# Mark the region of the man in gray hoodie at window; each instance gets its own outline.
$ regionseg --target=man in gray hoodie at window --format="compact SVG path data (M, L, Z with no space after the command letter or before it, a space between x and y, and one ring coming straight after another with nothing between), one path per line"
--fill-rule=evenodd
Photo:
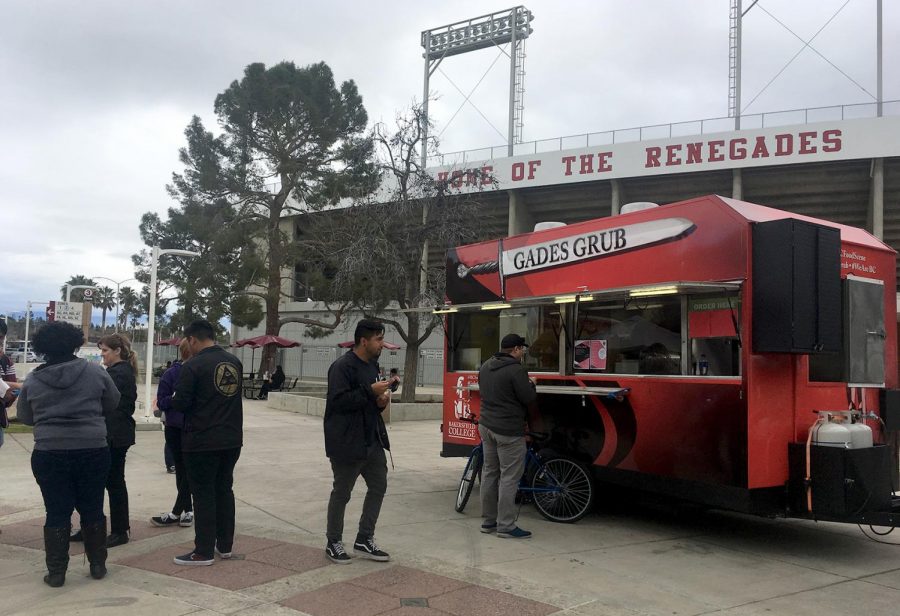
M516 526L516 512L515 499L519 481L524 471L526 455L525 428L529 409L537 402L535 386L521 362L528 346L524 338L516 334L508 334L502 339L500 350L483 364L479 372L479 387L481 402L479 430L483 445L484 459L481 492L483 522L481 533L496 533L499 538L526 538L533 534Z

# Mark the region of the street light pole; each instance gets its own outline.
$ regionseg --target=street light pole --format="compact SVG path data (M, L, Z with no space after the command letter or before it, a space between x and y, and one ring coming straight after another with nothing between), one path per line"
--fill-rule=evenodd
M92 278L107 280L115 284L116 286L116 315L115 324L114 328L116 333L118 333L118 324L120 316L120 285L125 282L138 280L134 278L128 278L118 282L110 278L101 276L93 276Z
M23 363L27 363L28 351L28 346L31 311L34 304L42 304L40 305L48 304L48 302L42 302L34 300L27 300L26 313L25 336L23 351L24 360Z
M162 249L158 246L152 246L151 258L149 297L148 325L146 346L145 383L144 410L145 421L149 421L151 414L151 387L153 352L153 339L155 327L155 307L157 291L157 273L158 261L161 256L168 255L190 257L199 257L200 253L193 251L174 249Z

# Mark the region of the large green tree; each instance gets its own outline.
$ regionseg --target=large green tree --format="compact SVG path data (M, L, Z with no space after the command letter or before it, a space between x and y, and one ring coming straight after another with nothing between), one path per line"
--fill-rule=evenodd
M191 196L182 196L184 200L180 207L169 208L165 220L152 211L143 215L139 229L142 238L146 245L191 250L201 254L196 258L162 257L158 262L157 273L159 289L158 297L174 295L179 307L171 322L173 328L182 327L196 318L205 318L215 323L225 316L240 324L247 323L254 327L261 319L261 312L254 314L251 307L236 297L251 283L262 267L256 255L256 245L251 240L254 222L239 220L239 213L225 200L209 203L198 202ZM149 283L150 251L145 249L132 257L136 267L136 276L141 282Z
M315 211L339 203L342 198L358 197L371 191L377 179L371 162L372 142L366 133L367 115L354 81L336 84L331 70L324 62L300 67L289 61L267 67L259 62L247 66L242 77L216 97L214 108L222 132L217 137L205 129L199 117L194 117L186 130L187 146L180 151L184 172L173 174L172 193L181 201L190 198L211 204L225 199L239 215L239 223L259 243L262 269L255 278L256 288L251 291L264 302L266 334L277 334L285 320L280 318L278 307L286 286L282 272L292 268L297 258L292 229L286 230L282 218L290 213ZM267 347L261 358L261 365L269 361L275 350Z

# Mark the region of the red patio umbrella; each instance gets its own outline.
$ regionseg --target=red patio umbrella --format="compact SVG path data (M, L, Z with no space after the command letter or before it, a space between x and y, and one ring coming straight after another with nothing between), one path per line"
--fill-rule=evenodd
M176 346L180 344L182 338L178 337L174 337L169 339L160 340L154 343L154 345L159 346Z
M402 348L401 346L385 341L383 345L385 349L392 350L398 350ZM354 341L350 341L340 342L337 346L341 348L350 348L354 346Z
M262 335L256 337L248 338L237 341L232 345L236 347L249 346L253 348L257 348L271 344L275 345L282 348L291 348L301 346L300 342L295 341L278 336L270 335Z
M282 348L289 348L298 347L302 344L296 341L273 335L263 335L239 340L232 344L233 347L237 347L250 346L252 350L251 357L251 367L255 366L255 349L272 344Z

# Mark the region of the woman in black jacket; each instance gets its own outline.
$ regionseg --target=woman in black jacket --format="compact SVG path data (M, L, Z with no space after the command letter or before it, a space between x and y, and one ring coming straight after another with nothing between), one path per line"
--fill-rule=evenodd
M130 528L128 494L125 479L125 464L128 448L135 443L135 422L133 418L137 396L136 381L138 366L136 355L131 348L130 340L122 334L113 334L102 337L98 343L103 364L107 367L107 371L121 394L120 403L114 411L106 415L107 437L110 448L111 466L106 486L109 497L110 517L110 534L107 541L107 547L113 547L128 543Z
M279 364L276 368L270 379L265 381L262 386L257 400L266 400L269 392L273 390L280 390L283 386L286 380L286 376L281 366Z

